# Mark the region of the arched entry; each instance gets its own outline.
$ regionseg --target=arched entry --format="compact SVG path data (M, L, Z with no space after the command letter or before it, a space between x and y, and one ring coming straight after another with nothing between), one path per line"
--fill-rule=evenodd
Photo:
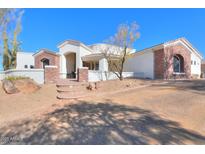
M45 68L46 65L49 65L50 61L48 60L50 59L45 58L41 59L43 69L44 68Z

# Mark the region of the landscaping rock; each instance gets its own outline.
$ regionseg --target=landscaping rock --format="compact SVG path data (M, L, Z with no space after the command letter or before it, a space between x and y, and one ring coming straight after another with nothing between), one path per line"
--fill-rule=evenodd
M15 87L21 91L21 92L26 93L32 93L40 89L40 86L35 82L31 79L22 79L18 80L15 80L14 83Z
M20 92L15 86L13 82L9 80L3 80L2 82L2 86L4 90L7 94L12 94Z
M36 91L40 89L40 86L31 79L22 79L10 80L6 79L2 81L2 87L4 91L8 94L12 94L20 92L25 93L31 93Z
M87 85L87 89L93 91L91 90L95 90L99 88L99 84L96 82L90 82L88 86Z
M95 84L93 82L89 83L89 85L87 87L87 89L92 91L93 90L95 89Z

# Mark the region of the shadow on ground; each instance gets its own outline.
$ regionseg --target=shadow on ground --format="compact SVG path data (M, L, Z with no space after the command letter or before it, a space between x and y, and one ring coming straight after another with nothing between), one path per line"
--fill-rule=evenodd
M152 112L135 107L114 104L109 102L96 104L85 102L80 102L75 104L67 105L63 108L48 114L44 117L40 119L24 121L20 123L11 125L0 129L0 137L5 139L3 142L1 139L1 144L205 144L205 137L194 132L181 128L179 124L175 122L164 119L153 113ZM9 138L11 140L5 140Z
M205 90L205 80L175 80L171 81L166 81L169 83L165 84L156 84L152 86L158 86L163 87L172 86L178 88L180 90L191 90L195 92L196 93L200 94L204 94Z

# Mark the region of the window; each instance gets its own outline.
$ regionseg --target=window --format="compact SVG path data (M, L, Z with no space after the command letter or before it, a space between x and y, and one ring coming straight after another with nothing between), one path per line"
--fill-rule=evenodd
M95 63L93 62L91 62L91 69L94 70L95 70Z
M193 65L193 61L191 59L191 65Z
M89 62L87 62L83 61L83 67L88 67L88 69L90 69L90 65Z
M84 60L83 65L83 67L88 67L89 70L99 70L99 62L97 61L91 61L85 62Z
M33 69L35 67L32 65L30 65L30 69Z
M184 72L184 60L182 56L180 55L175 55L173 59L173 69L175 73L180 73Z
M174 72L180 72L180 59L176 56L174 56Z
M194 61L194 65L196 65L196 61Z
M99 70L99 62L96 62L95 65L95 70Z
M25 67L27 70L28 66L29 65L24 65L24 69Z

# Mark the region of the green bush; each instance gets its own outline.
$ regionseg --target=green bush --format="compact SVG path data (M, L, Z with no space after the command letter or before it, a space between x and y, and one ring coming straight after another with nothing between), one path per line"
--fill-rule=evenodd
M4 79L12 81L23 79L29 79L29 77L17 76L9 76Z

